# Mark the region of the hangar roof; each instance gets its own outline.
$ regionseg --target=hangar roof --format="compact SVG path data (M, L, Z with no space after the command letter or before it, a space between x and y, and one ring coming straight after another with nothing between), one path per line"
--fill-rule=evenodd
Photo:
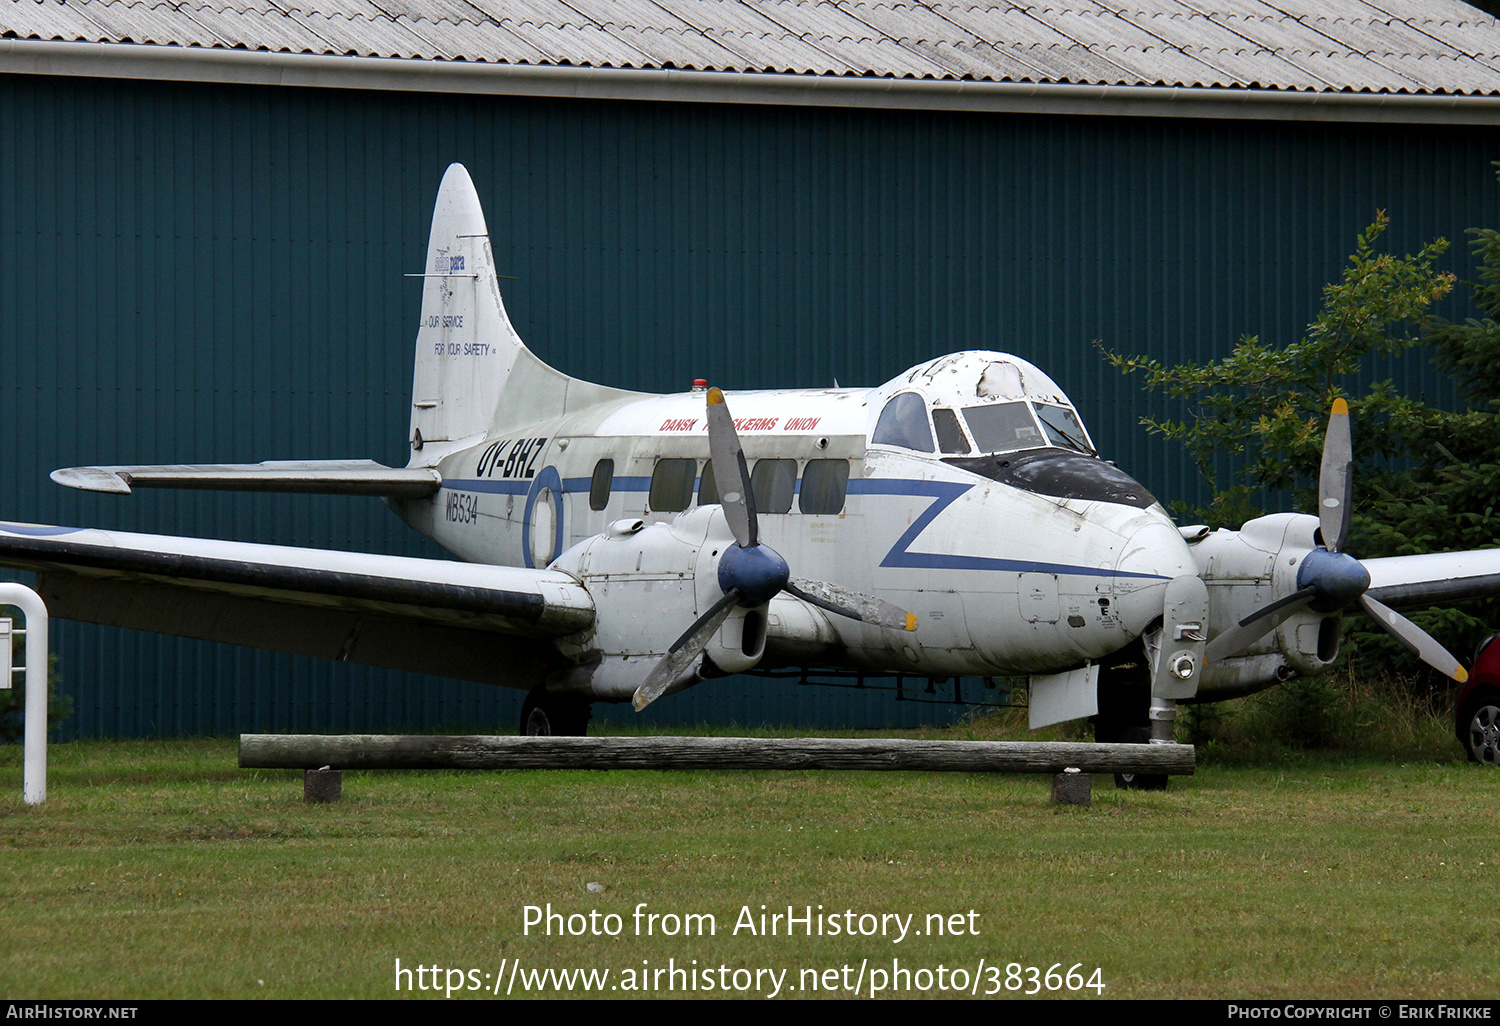
M1076 86L1320 94L1500 98L1500 31L1495 18L1456 0L1205 0L522 0L0 0L0 58L39 52L35 44L53 44L49 52L80 57L76 44L90 44L96 61L170 51L188 61L208 50L243 59L252 54L420 62L432 70L587 73L597 84L612 71L675 75L673 88L708 74L758 77L761 87L798 89L812 82L826 85L862 81L943 85ZM26 70L12 60L0 60L0 70Z

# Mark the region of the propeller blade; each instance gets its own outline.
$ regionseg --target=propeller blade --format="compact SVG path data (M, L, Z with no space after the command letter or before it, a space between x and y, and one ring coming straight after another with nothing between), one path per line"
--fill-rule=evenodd
M1215 662L1232 656L1244 650L1269 633L1287 619L1299 612L1314 600L1315 589L1306 587L1256 610L1233 627L1216 636L1204 649L1205 662Z
M802 600L829 611L858 621L898 630L914 631L918 625L916 616L886 601L824 582L817 582L801 579L790 579L784 589Z
M710 639L728 617L740 596L739 590L731 589L677 639L635 692L632 699L633 708L638 712L662 696L666 689L702 655Z
M1259 640L1284 621L1317 601L1321 612L1350 609L1356 598L1363 611L1425 663L1460 682L1467 680L1467 671L1451 653L1414 623L1364 592L1370 583L1368 572L1354 559L1340 551L1347 538L1352 512L1352 443L1348 404L1343 398L1334 399L1326 431L1319 480L1319 526L1324 548L1310 551L1298 571L1298 581L1307 583L1299 590L1250 614L1233 627L1213 639L1205 649L1205 659L1211 662L1231 657Z
M758 544L757 521L749 473L743 451L722 391L711 387L707 393L707 422L711 457L721 506L733 536L742 548L751 548Z
M1366 613L1406 647L1430 666L1461 683L1467 680L1468 674L1460 662L1431 636L1407 618L1367 595L1361 595L1360 602Z
M1331 552L1339 552L1348 532L1352 510L1352 444L1348 404L1342 397L1334 400L1326 431L1319 482L1319 518L1324 547Z

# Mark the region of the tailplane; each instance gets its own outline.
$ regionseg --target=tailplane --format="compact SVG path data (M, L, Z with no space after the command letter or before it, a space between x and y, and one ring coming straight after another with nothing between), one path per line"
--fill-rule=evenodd
M637 395L568 377L531 355L513 328L502 301L486 221L473 183L464 166L454 163L445 172L434 210L426 263L419 275L425 282L417 337L409 436L412 452L407 468L392 468L366 460L282 461L256 464L156 465L64 468L51 475L58 483L83 490L127 494L137 487L214 489L367 495L395 498L417 498L436 494L442 480L435 468L446 454L475 444L486 434L565 415L579 409Z

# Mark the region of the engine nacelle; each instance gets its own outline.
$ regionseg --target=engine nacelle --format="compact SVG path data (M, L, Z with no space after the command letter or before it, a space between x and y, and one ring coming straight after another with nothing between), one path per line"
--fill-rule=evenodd
M1192 543L1192 549L1209 590L1210 639L1229 629L1258 608L1296 592L1299 565L1315 545L1318 518L1302 514L1278 513L1248 521L1239 531L1217 530ZM1341 616L1305 610L1289 618L1243 653L1205 666L1197 697L1201 700L1214 700L1248 694L1298 676L1312 676L1326 671L1338 657Z
M558 685L564 689L587 687L596 697L628 701L641 680L696 619L723 596L716 571L723 551L735 543L718 505L692 509L666 523L650 524L638 519L615 521L601 534L577 544L551 565L578 578L596 599L597 618L591 631L559 645L577 665ZM707 646L704 661L689 669L666 693L678 691L717 673L739 673L754 666L764 654L767 622L765 605L749 609L735 608Z

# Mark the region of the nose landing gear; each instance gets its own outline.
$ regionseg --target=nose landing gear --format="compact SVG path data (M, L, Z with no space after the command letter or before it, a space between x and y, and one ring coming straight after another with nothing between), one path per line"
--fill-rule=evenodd
M1149 665L1142 654L1101 667L1098 688L1098 713L1094 719L1095 741L1102 743L1123 743L1144 744L1153 741L1153 728L1164 731L1163 740L1170 740L1175 716L1175 703L1164 702L1170 709L1158 709L1158 701L1152 699ZM1123 789L1158 791L1166 789L1168 778L1166 774L1116 773L1116 787Z

